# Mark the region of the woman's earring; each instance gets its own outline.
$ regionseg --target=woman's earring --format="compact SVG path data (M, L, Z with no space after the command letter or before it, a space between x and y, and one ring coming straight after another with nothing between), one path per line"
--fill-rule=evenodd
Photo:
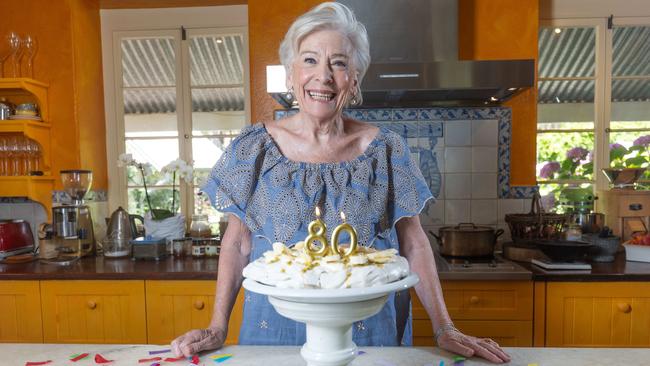
M286 99L289 100L293 100L294 98L293 92L293 88L292 87L290 88L289 89L286 94Z
M358 101L356 94L352 96L350 100L350 105L355 106L359 103L359 99Z

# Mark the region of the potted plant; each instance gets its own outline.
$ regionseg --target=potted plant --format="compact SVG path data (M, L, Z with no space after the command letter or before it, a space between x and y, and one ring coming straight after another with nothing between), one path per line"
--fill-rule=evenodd
M186 183L191 185L193 174L193 167L181 159L177 159L164 166L160 171L172 181L172 197L170 207L153 207L151 201L146 182L146 177L151 175L153 170L150 164L146 163L141 163L132 158L132 154L120 154L117 165L120 167L133 166L140 172L144 186L145 198L148 210L144 216L146 234L158 238L173 239L183 237L185 233L185 218L176 211L180 208L176 205L176 181L177 177Z

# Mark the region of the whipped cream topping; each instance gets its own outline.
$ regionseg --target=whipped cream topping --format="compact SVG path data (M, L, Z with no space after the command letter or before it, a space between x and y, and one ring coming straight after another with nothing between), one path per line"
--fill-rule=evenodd
M391 249L378 251L373 248L359 246L356 253L346 258L337 254L314 258L304 253L303 248L304 243L300 242L290 248L277 241L273 246L273 250L265 252L262 257L248 264L243 271L244 277L269 285L284 288L319 288L326 289L371 287L396 281L406 277L409 272L409 266L406 258L399 256L397 250Z

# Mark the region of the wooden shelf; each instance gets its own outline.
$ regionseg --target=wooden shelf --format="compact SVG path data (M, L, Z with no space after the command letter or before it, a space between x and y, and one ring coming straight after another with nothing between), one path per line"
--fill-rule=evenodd
M45 176L0 176L0 196L9 197L27 197L44 205L49 216L51 210L52 200L51 196L54 188L55 178L51 176L47 175Z
M49 110L48 91L49 85L29 78L0 78L0 95L8 98L12 103L16 104L28 102L37 102L41 118L46 121L49 121Z

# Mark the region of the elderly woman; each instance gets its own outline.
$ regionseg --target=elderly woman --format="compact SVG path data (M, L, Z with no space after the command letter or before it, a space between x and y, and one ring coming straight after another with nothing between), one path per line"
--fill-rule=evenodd
M280 58L287 71L287 87L299 104L299 112L282 120L259 123L246 128L231 144L215 166L203 191L208 194L216 208L229 214L229 224L222 241L214 312L209 328L191 331L172 341L175 354L188 356L197 352L221 347L228 331L228 320L243 279L242 271L246 264L271 249L271 242L297 243L307 237L307 224L312 220L315 206L323 210L326 226L333 229L339 222L339 213L344 212L358 232L359 243L380 249L395 248L409 261L410 268L422 279L415 289L431 319L436 342L440 347L465 356L476 355L497 363L510 360L494 341L464 335L455 328L446 309L429 242L420 224L418 215L432 196L419 169L412 159L406 141L395 133L345 117L342 113L345 106L361 104L360 83L370 62L369 47L365 28L344 5L324 2L300 17L291 25L280 47ZM265 296L246 292L239 344L276 345L297 345L305 342L305 327L276 313ZM391 296L381 312L353 326L353 339L357 345L392 346L411 344L411 326L407 296Z

